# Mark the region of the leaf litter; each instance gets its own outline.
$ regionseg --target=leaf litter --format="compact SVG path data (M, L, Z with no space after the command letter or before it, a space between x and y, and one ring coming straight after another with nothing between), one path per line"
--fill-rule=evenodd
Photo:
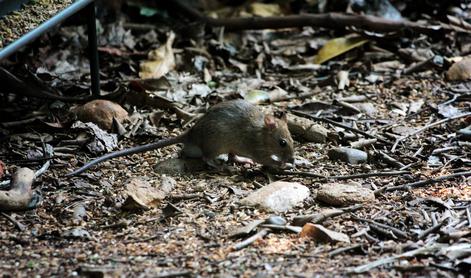
M404 34L402 39L379 40L375 36L344 43L353 33L344 31L334 35L327 30L310 28L235 32L206 28L202 34L191 25L158 11L151 18L167 20L168 25L146 24L134 14L118 22L103 23L100 44L102 91L120 96L112 100L128 112L130 120L126 122L111 120L113 127L106 132L95 124L77 122L67 103L6 94L0 106L0 160L2 167L2 193L8 192L11 177L18 167L41 168L47 160L52 164L34 180L33 189L43 197L30 211L2 212L0 234L1 272L9 274L70 275L95 273L152 277L190 276L342 276L352 273L391 277L412 276L436 276L465 277L470 268L471 202L469 125L469 90L459 91L458 86L468 88L467 73L447 73L447 69L427 64L432 49L448 57L464 56L466 51L448 47L448 38L435 39ZM197 166L178 158L179 147L175 146L107 161L78 177L66 179L63 175L104 152L154 141L179 134L213 103L240 97L300 116L291 126L295 136L296 170L270 173L258 166L232 165L223 171ZM29 73L45 85L67 96L88 94L89 81L87 64L79 61L77 54L85 54L86 35L82 27L68 26L41 38L40 43L24 50ZM308 197L299 198L287 211L275 212L240 201L277 180L308 188ZM253 4L247 9L240 9L236 15L270 16L288 13L287 7L276 4ZM347 194L353 190L368 193L367 201L356 200ZM13 72L24 75L21 61L6 66ZM326 51L336 39L342 38L342 44ZM46 155L45 144L54 150L50 157ZM456 35L464 50L467 42ZM276 195L282 201L290 192ZM182 23L193 35L185 35ZM323 65L314 65L315 59L322 59ZM162 162L169 172L164 176ZM323 53L330 53L324 58L316 56ZM353 184L355 188L338 190ZM142 7L147 12L157 8Z

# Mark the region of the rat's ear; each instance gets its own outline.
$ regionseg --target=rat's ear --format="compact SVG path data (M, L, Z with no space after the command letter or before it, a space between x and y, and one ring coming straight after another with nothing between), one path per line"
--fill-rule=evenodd
M274 116L279 119L285 122L287 122L287 113L283 111L276 111L278 112L274 112Z
M276 128L277 126L276 118L272 115L268 114L266 114L264 118L264 121L265 127L271 130Z
M288 122L288 115L287 117L286 112L282 111L275 111L273 114L275 117L276 118L281 120L286 123Z

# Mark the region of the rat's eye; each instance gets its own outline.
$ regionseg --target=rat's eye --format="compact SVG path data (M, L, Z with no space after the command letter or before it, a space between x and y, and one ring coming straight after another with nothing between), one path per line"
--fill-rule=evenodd
M280 139L279 143L281 147L285 147L287 145L287 141L284 139Z

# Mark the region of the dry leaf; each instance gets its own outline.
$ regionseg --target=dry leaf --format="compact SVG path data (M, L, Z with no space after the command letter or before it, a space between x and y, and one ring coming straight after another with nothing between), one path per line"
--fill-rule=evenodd
M141 63L139 76L144 79L156 78L160 78L166 74L175 67L175 59L172 47L173 42L175 38L175 33L171 32L165 44L156 49L149 52L148 56L148 60Z
M360 46L369 41L361 37L354 36L356 37L345 37L337 38L330 40L321 48L317 54L314 59L314 63L321 64L352 49Z
M162 201L165 198L166 194L165 192L152 186L150 183L140 178L134 178L126 185L126 189L125 196L126 194L126 199L123 205L123 208L130 210L142 209L147 210L152 208L156 208Z

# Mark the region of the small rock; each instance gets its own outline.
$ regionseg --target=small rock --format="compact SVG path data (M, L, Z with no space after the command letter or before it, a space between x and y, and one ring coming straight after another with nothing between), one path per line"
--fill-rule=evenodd
M267 210L278 212L283 212L288 210L305 200L309 195L309 189L304 185L297 183L277 181L263 187L252 193L241 201L242 204L252 206L259 206Z
M328 151L328 155L331 160L338 160L350 163L351 164L358 164L367 161L368 156L366 152L359 150L351 148L343 147L338 147L340 148L335 148L331 149Z
M280 225L285 225L287 224L287 220L281 216L273 215L271 216L265 220L266 225L267 224Z
M350 243L350 239L349 239L348 235L330 230L321 225L317 224L307 223L303 227L300 233L300 237L309 237L313 238L316 242L329 242L327 243L343 242Z
M87 215L86 209L85 208L84 203L79 203L73 207L73 213L72 217L73 221L80 222L84 220Z
M112 267L105 266L83 265L81 265L78 270L78 274L79 273L81 277L122 277L124 276L123 271L121 267L116 267L112 266Z
M471 79L471 58L466 58L462 60L453 64L448 70L446 74L447 79L451 81L462 81L466 80Z
M441 167L443 164L440 159L440 157L433 155L432 155L428 157L427 164L428 167Z
M71 239L85 239L89 240L92 239L92 238L88 231L80 227L76 227L78 228L73 228L65 231L62 233L62 237L64 238Z
M317 124L310 120L300 117L293 115L288 115L288 127L290 131L293 135L301 138L309 142L322 143L327 142L328 130L321 125Z
M462 136L463 139L467 140L471 140L471 126L468 126L468 127L461 129L458 131L458 134ZM1 164L0 167L1 169Z
M164 192L168 194L169 193L175 188L176 183L175 179L172 178L165 175L162 175L160 187L160 189Z
M377 111L377 110L374 104L367 102L364 102L360 103L355 103L354 106L360 110L363 113L371 117L373 117L376 115Z
M321 185L317 192L317 200L326 203L330 205L339 206L346 206L354 204L370 202L375 200L375 196L373 191L367 188L362 187L359 183L353 182L348 183L330 183Z
M156 188L142 178L135 178L130 180L126 186L126 190L125 192L126 198L122 208L130 210L143 209L147 210L152 208L156 208L162 201L165 198L166 194L164 191Z
M94 123L104 130L110 131L113 126L113 117L117 122L121 123L128 118L128 112L119 105L113 102L106 100L93 100L83 105L76 107L71 111L76 114L78 119L83 122L90 122Z
M412 133L417 131L418 129L418 128L405 125L399 125L392 127L391 130L394 133L403 136L408 134L412 134Z

